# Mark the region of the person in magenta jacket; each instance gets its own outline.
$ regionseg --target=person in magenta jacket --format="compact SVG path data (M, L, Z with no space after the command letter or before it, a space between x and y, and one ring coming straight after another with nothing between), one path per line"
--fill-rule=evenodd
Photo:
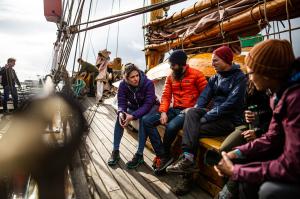
M252 80L258 90L269 90L274 94L270 100L273 113L272 119L268 131L258 139L236 148L228 153L222 152L223 159L215 166L215 170L222 176L229 176L231 180L239 181L239 198L260 198L264 199L275 198L300 198L300 72L299 59L295 60L292 47L288 41L282 40L271 39L262 42L253 47L246 58L245 62L250 80ZM242 158L245 164L233 164L232 160L236 161Z

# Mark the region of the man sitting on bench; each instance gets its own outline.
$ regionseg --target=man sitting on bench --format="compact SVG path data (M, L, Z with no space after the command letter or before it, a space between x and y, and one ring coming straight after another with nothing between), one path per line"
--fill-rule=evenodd
M201 94L198 100L196 108L192 108L187 111L185 118L183 129L182 147L183 153L176 164L168 166L166 172L182 174L191 173L197 171L195 161L195 157L199 142L199 138L206 137L223 136L228 134L234 130L236 126L242 124L243 120L244 98L246 90L247 80L244 74L239 68L239 65L232 64L233 58L233 54L230 48L226 46L222 46L215 50L212 57L212 65L218 74L211 77L205 89ZM206 109L211 100L213 102L211 110Z
M169 61L172 72L166 79L159 109L159 112L154 113L145 118L144 121L145 131L149 137L153 147L157 156L152 163L156 174L166 170L164 169L172 163L173 159L170 154L171 145L175 139L178 132L183 127L184 119L184 110L195 105L200 94L204 89L207 83L207 81L203 73L186 65L187 55L181 50L176 50L169 56ZM166 125L165 133L163 139L163 145L156 127L158 124ZM169 107L173 98L173 107Z

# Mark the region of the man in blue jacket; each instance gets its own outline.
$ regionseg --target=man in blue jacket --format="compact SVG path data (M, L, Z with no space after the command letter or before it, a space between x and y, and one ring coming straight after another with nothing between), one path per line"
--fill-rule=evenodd
M146 140L146 136L144 131L143 120L148 114L151 114L158 109L159 102L156 96L153 82L147 78L143 72L138 69L138 67L131 63L125 65L123 73L123 80L120 84L117 96L118 100L118 117L115 125L114 134L113 150L110 158L108 161L108 165L112 166L117 164L117 163L120 158L119 152L119 148L124 129L128 125L130 121L134 120L139 119L138 146L137 151L132 160L127 163L127 167L131 169L137 167L144 162L143 159L143 152L145 145Z
M242 124L243 120L244 99L247 81L245 76L239 68L239 66L232 63L233 59L233 54L230 48L226 46L222 46L215 50L212 57L212 66L216 69L217 74L211 77L206 87L199 97L196 108L192 108L187 111L183 129L184 132L182 142L182 146L183 154L181 159L174 165L172 165L167 168L167 172L179 173L183 174L197 171L194 158L195 154L196 154L199 141L199 138L204 137L221 136L226 135L233 131L236 126ZM208 105L212 102L212 108L208 110Z

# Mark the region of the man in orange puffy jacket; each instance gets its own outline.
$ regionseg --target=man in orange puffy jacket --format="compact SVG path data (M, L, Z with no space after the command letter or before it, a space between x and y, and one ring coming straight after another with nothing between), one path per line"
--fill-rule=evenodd
M153 168L157 174L165 170L166 167L172 163L173 159L170 155L170 148L172 143L175 139L178 132L183 126L185 113L185 109L192 107L195 105L200 94L204 89L207 83L207 81L203 73L195 69L191 68L186 64L187 56L182 50L176 50L169 56L169 61L172 72L169 76L167 76L163 92L159 109L159 112L150 115L144 119L145 132L149 137L157 157L153 160ZM166 128L162 143L158 132L156 128L158 124L166 125ZM174 106L170 108L171 100Z

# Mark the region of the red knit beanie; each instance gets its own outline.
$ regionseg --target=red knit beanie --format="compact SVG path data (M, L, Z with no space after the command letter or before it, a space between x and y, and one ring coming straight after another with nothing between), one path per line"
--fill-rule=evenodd
M232 64L233 58L233 53L231 49L229 47L225 46L222 46L213 51L213 54L217 55L220 58L226 63L230 65Z

